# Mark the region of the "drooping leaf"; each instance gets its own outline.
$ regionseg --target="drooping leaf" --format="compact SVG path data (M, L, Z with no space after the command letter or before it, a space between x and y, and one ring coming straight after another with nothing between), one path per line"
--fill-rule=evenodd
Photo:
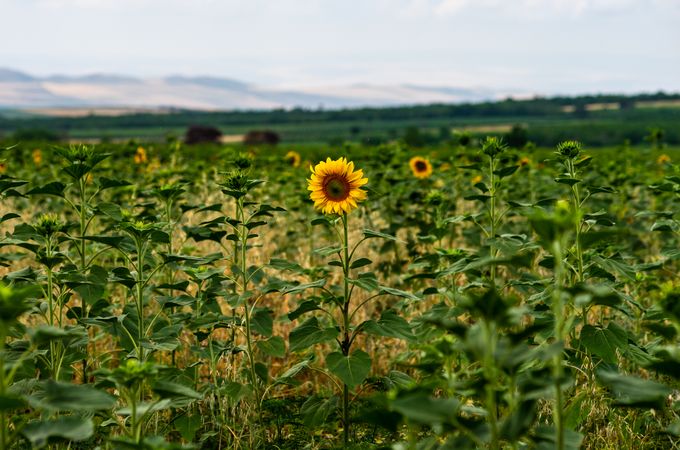
M613 364L617 363L617 350L620 351L627 347L627 336L624 330L612 323L606 329L598 326L584 325L581 331L580 338L580 342L589 352L598 356L604 361Z
M391 405L393 409L401 414L410 421L431 426L450 423L453 418L455 418L460 407L460 403L456 399L450 398L435 398L424 392L405 393L392 401Z
M407 321L402 317L393 309L388 309L382 313L380 319L376 321L371 320L366 322L362 328L367 333L381 336L390 337L407 340L412 340L414 336Z
M368 229L363 229L364 238L368 239L371 238L380 238L392 241L403 243L404 242L394 236L389 234Z
M285 342L283 338L279 336L273 336L269 338L270 339L257 341L257 346L261 351L269 356L279 358L284 358L286 353L285 346Z
M28 423L21 431L23 435L31 444L35 448L41 448L45 446L49 443L61 440L77 442L89 439L94 434L94 426L91 419L74 416L61 416L54 419L50 419Z
M615 404L625 406L640 408L649 408L662 409L664 406L668 397L672 391L669 387L653 381L641 379L636 377L624 375L609 371L598 371L597 376L598 380L604 385L613 391Z
M115 397L103 391L97 389L89 385L79 385L49 380L42 383L42 389L29 397L29 403L36 408L52 411L93 411L104 410L112 408L116 401Z
M370 372L371 362L370 356L362 350L358 350L347 356L339 352L332 352L326 356L326 364L327 368L347 385L351 387L355 387L363 382Z
M290 332L289 338L290 352L296 352L305 349L313 345L331 340L336 337L338 333L337 329L330 327L322 327L316 317L311 317L296 328Z

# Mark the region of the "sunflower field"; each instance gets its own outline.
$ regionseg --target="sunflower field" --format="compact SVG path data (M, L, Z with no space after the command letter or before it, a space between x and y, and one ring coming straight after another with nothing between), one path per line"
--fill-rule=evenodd
M376 146L229 147L134 143L50 147L23 143L6 147L0 156L1 236L0 268L0 449L410 449L680 449L680 281L678 277L680 170L674 164L680 151L662 145L591 149L567 140L552 148L510 148L498 137L489 138L416 150L397 142Z

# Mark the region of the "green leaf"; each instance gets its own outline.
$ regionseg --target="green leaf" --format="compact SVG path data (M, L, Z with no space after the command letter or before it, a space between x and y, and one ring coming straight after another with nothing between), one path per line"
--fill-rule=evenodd
M665 430L665 432L672 435L676 437L680 437L680 420L676 420L670 424Z
M4 214L0 219L0 223L16 218L20 218L21 216L15 213L6 213L8 214Z
M587 325L583 326L580 336L580 342L590 353L599 356L604 361L613 364L617 363L617 350L624 350L627 346L627 335L624 330L612 323L606 328L598 327Z
M41 325L29 331L32 342L39 347L51 342L61 341L62 342L74 342L79 341L83 343L87 342L88 337L86 331L83 327L78 327L60 328L48 325Z
M55 419L28 423L22 430L22 434L29 440L34 448L40 448L45 446L55 440L80 441L89 439L94 434L94 426L91 419L84 418L73 416L62 416Z
M596 376L602 384L611 389L614 395L615 403L617 405L641 408L648 408L663 409L668 397L671 393L672 389L659 383L630 376L622 375L615 372L605 371L599 371Z
M280 358L284 358L286 353L285 346L285 342L283 338L279 336L273 336L266 340L257 341L257 346L261 351L269 356Z
M326 279L321 279L316 281L308 283L301 284L283 289L281 292L283 294L294 294L302 292L308 289L316 288L320 288L324 286L326 282Z
M95 265L90 268L89 274L80 281L75 283L74 289L88 305L92 305L104 295L107 280L108 276L108 272L103 268Z
M634 267L623 262L615 260L611 258L604 258L597 256L593 256L593 260L603 269L611 273L616 273L629 281L636 281L636 273Z
M380 318L377 322L372 320L364 323L363 330L367 333L381 336L390 337L407 340L412 340L414 336L407 321L402 317L393 309L388 309L382 313Z
M300 303L296 309L288 314L288 320L295 320L304 314L312 311L319 310L318 301L316 300L305 300L304 302Z
M184 440L191 442L195 438L196 432L202 428L202 423L203 417L199 414L186 414L175 419L173 423L176 429L180 434Z
M268 337L272 335L273 331L273 311L268 308L258 308L254 313L251 318L251 326L253 331L263 336Z
M557 448L556 441L556 431L553 426L538 426L535 431L536 439L537 443L536 450L554 450ZM564 450L578 450L581 448L581 444L583 440L583 435L575 431L568 429L564 429Z
M348 279L349 283L350 283L368 292L372 292L376 290L380 287L377 279L374 273L370 272L360 274L356 279Z
M292 331L289 336L289 341L290 351L293 352L303 350L313 345L331 340L337 336L338 332L335 327L322 328L316 317L311 317L306 321Z
M386 294L417 301L421 299L412 293L408 292L398 289L384 286L380 286L380 291L379 289L380 294Z
M126 236L84 236L83 239L90 241L99 243L116 248L123 250L130 250L134 248L134 244L130 238Z
M615 189L609 186L589 186L588 189L589 190L591 195L597 194L599 193L612 194L617 193Z
M342 247L332 246L326 246L324 247L318 248L313 250L313 254L317 254L323 257L335 254L337 254L342 251Z
M405 242L392 235L368 229L364 229L363 234L365 239L376 238L380 238L388 240L403 243Z
M521 166L515 165L511 166L508 166L500 168L494 171L494 175L495 174L501 179L511 175L515 173L520 167Z
M327 399L316 396L312 396L303 404L300 410L303 420L304 425L311 428L315 428L325 423L333 412L335 412L338 406L338 401L337 397L333 396Z
M152 388L154 392L158 394L162 398L183 398L195 400L199 400L203 398L203 395L197 392L190 387L179 383L163 380L159 380L154 383Z
M157 411L165 410L171 408L175 406L172 400L167 398L159 401L151 402L143 402L138 404L136 412L140 417ZM129 407L124 407L115 411L117 415L126 416L131 416L133 410Z
M654 223L651 228L651 231L658 231L671 232L676 231L679 227L676 221L672 220L661 220Z
M359 268L368 265L372 264L371 260L367 258L359 258L351 263L350 268L353 269Z
M485 202L493 197L492 196L484 194L478 194L480 195L475 195L465 196L464 199L467 200L478 200L484 202Z
M449 423L457 414L461 404L455 399L451 398L434 398L423 392L417 392L415 393L409 393L400 396L392 402L392 408L401 414L410 421L432 426L433 425Z
M343 381L348 387L354 387L362 383L369 374L371 366L371 360L369 355L365 352L361 350L357 350L350 355L346 356L339 352L332 352L326 356L326 365L330 372L331 372Z
M78 385L67 383L51 381L50 380L43 383L43 390L38 392L29 398L29 403L36 408L54 411L93 411L104 410L112 408L116 402L116 398L107 393L88 385Z
M582 180L576 178L564 177L558 177L560 178L555 178L555 182L562 184L565 184L571 186L581 182Z
M268 266L278 270L285 270L290 271L296 273L303 273L304 269L298 264L287 260L282 259L272 258L269 263Z
M16 396L5 394L0 394L0 412L4 412L21 408L25 408L26 402L21 398Z
M67 186L63 183L56 181L47 184L43 186L34 188L25 193L28 195L52 195L60 197L64 197L64 191Z
M112 188L122 187L126 186L130 186L132 184L126 180L113 179L102 177L98 179L98 184L101 190Z
M275 381L275 384L297 384L294 379L295 377L305 369L308 368L310 363L311 363L311 359L307 359L295 364L278 377Z

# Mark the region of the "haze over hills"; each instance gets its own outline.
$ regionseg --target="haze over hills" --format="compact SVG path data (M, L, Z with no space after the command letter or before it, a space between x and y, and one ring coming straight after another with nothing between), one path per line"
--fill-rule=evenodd
M138 78L130 76L107 74L92 74L81 76L54 75L42 77L33 76L16 70L0 68L0 108L11 109L80 108L145 108L149 109L172 108L207 110L244 110L303 107L308 108L336 108L370 106L386 106L437 103L475 102L498 99L517 93L496 91L489 89L471 89L448 87L435 87L405 84L393 85L358 84L342 86L320 86L297 88L282 88L254 85L233 79L203 76L170 76L159 78Z

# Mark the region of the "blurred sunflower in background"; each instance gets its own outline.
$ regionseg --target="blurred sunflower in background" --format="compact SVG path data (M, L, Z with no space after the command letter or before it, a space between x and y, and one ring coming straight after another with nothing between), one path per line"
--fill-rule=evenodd
M657 164L661 165L664 164L669 163L671 162L671 158L666 154L661 154L657 159Z
M433 169L431 163L426 159L420 156L415 156L410 159L409 164L414 176L419 179L423 179L427 178L432 175Z
M287 163L293 167L298 167L300 166L301 158L300 154L294 151L289 151L285 156L284 158Z
M148 159L146 151L143 147L139 146L136 151L134 156L134 160L135 164L146 164L148 161Z
M42 153L40 149L34 149L32 153L32 157L33 161L36 166L40 166L43 160Z
M325 214L339 214L348 213L358 207L358 202L367 199L367 193L360 188L368 183L368 179L363 177L363 170L355 170L353 162L349 162L344 157L333 161L330 157L325 161L319 162L315 167L311 168L312 175L308 180L308 190L311 191L310 197L314 202L314 207Z

